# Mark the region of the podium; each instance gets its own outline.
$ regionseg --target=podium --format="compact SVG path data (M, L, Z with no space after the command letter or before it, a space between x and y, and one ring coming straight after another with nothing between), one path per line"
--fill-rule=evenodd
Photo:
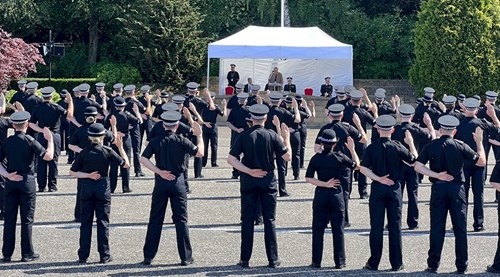
M268 83L268 87L269 91L282 91L283 86L282 85L282 84L274 82L275 83Z

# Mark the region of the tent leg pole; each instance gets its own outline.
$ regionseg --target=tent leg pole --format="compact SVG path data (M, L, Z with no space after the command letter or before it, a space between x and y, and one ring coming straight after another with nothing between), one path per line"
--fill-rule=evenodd
M210 57L208 57L207 60L207 77L206 86L208 90L210 90L209 85L210 69Z

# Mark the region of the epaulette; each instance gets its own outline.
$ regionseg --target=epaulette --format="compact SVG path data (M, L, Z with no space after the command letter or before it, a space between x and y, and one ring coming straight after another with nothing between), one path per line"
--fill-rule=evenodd
M26 134L25 137L31 142L33 142L35 139L30 135Z
M347 122L340 122L343 124L347 126L352 126Z
M107 150L112 151L113 149L109 146L103 145L102 147Z

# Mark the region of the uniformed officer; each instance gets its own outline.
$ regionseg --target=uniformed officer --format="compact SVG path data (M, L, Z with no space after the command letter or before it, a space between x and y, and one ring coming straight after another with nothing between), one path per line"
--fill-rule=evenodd
M320 90L321 96L324 97L331 97L333 92L333 87L330 83L330 77L325 77L325 84L322 84Z
M457 118L450 116L443 116L438 120L440 125L440 138L428 143L421 151L415 165L415 171L428 176L432 184L430 207L430 247L427 261L428 267L425 271L436 273L440 264L442 248L444 243L447 214L450 213L455 240L455 248L457 273L466 273L468 264L466 220L467 216L467 203L464 186L463 167L466 160L478 166L484 166L486 162L482 141L483 131L478 127L474 134L474 141L477 148L477 153L468 145L453 138L456 133L456 128L460 123ZM429 161L429 167L424 166Z
M72 150L68 149L69 136L70 138L69 128L70 124L66 116L62 116L60 120L60 125L61 147L61 151L66 151L67 155L68 155L69 150L70 152ZM60 93L59 92L60 98L60 100L55 103L63 108L63 109L68 110L68 103L66 103L66 97L69 93L66 89L62 89Z
M140 126L143 122L142 115L147 112L148 108L144 106L141 102L136 99L135 92L136 88L135 85L128 85L123 88L123 95L125 99L126 105L124 110L130 114L134 114L134 106L137 106L139 113L136 117L138 122L130 124L130 128L129 132L132 146L132 153L134 168L135 177L144 177L145 175L142 171L140 160L140 156L141 146L140 144L141 140L140 130Z
M22 106L22 110L29 112L31 114L36 106L38 106L42 101L42 100L36 93L36 92L38 88L38 83L36 82L30 82L26 84L26 91L25 93L19 102L18 106ZM35 136L36 132L32 129L31 128L27 130L27 134L31 136ZM19 110L21 109L16 109ZM35 163L36 165L36 160Z
M96 102L100 104L101 105L103 105L107 104L107 97L108 99L105 89L105 83L101 82L99 82L95 84L95 86L97 94L95 98Z
M70 175L77 178L81 185L80 202L81 200L81 215L80 238L79 243L80 247L78 251L79 263L86 263L90 253L94 212L96 216L98 250L100 257L100 263L108 263L113 260L109 250L109 221L111 200L110 185L108 175L110 164L115 163L122 167L129 167L129 161L126 153L123 147L123 142L121 137L117 137L115 141L116 148L119 150L119 155L111 148L104 145L104 139L107 131L101 123L95 123L87 127L88 138L91 143L79 153L71 167L70 171Z
M258 85L252 85L250 89L249 97L248 97L246 105L249 107L255 104L262 104L262 99L259 95L259 92L261 87Z
M335 268L339 269L345 267L344 226L344 218L345 206L341 181L344 177L345 168L353 169L359 165L359 160L356 154L353 138L348 138L346 145L350 152L353 160L335 148L339 140L332 129L325 129L320 135L319 139L324 150L320 153L316 153L310 160L306 173L306 182L316 186L313 203L313 219L312 228L313 232L312 239L312 262L311 267L320 268L322 259L324 231L329 222L332 228L334 251L334 258ZM313 177L317 174L317 178Z
M346 91L347 86L342 89L339 89L337 92L337 99L336 104L340 104L344 106L348 105L349 101L349 98L347 94L347 89ZM328 107L326 107L325 113L328 113Z
M423 114L428 113L433 122L440 116L443 111L439 107L438 103L433 99L435 91L433 88L427 87L424 90L424 97L421 98L422 102L417 105L415 113L412 120L413 122L418 124L422 127L426 128L423 123Z
M500 274L500 232L498 232L498 236L499 238L497 242L497 248L493 263L493 264L488 266L487 269L488 272L493 273ZM500 163L496 163L491 174L490 180L490 184L494 187L497 192L500 192ZM497 212L498 228L500 231L500 203L499 203L497 208Z
M77 86L72 89L73 95L73 108L80 100L79 87ZM74 124L77 122L75 118L71 119L73 120L69 120L69 132L69 137L73 136L71 135L79 128ZM74 162L75 155L74 151L70 150L67 154L67 164L72 164L73 160ZM75 107L74 109L74 115L75 113Z
M300 173L300 167L301 135L300 133L301 123L304 119L309 117L309 114L305 111L301 110L298 104L297 98L294 99L297 101L297 109L299 110L301 122L298 123L291 121L288 126L290 131L290 138L292 158L291 161L292 169L294 180L298 180ZM286 108L290 113L295 114L295 110L292 106L293 102L293 97L289 96L285 98Z
M463 167L463 171L465 179L464 185L466 198L468 203L469 188L472 188L472 192L474 196L473 216L474 220L473 227L475 232L484 230L484 201L483 194L486 176L485 166L476 166L474 162L465 161ZM478 128L482 129L485 137L495 137L499 133L497 127L485 120L481 120L476 117L480 103L475 98L467 98L463 104L465 108L465 117L457 128L455 138L470 146L474 151L478 151L475 146L473 132ZM488 114L492 114L497 123L498 119L492 107L490 107L491 112ZM485 143L483 140L483 148Z
M293 98L292 101L293 113L283 108L279 107L282 100L282 93L274 92L269 95L270 103L269 113L266 117L270 119L265 122L265 128L273 131L278 132L277 127L273 124L272 120L276 115L281 123L284 123L288 126L301 122L297 101ZM279 195L281 197L285 197L290 196L286 188L286 174L287 164L285 160L281 158L281 155L276 157L276 164L278 173Z
M483 108L479 109L477 116L478 118L487 120L489 122L494 123L493 118L487 114L487 107L489 106L494 109L495 115L496 113L497 118L500 118L500 109L496 104L497 99L499 94L493 91L488 91L485 93L486 99ZM500 147L499 147L495 145L491 146L489 143L485 143L485 151L487 156L488 156L490 148L490 147L493 148L493 152L496 160L500 160Z
M8 129L13 127L12 126L12 122L8 118L0 117L0 146L7 139ZM5 210L4 205L4 192L5 182L4 178L0 176L0 221L4 221L4 214ZM5 94L1 93L0 94L0 115L4 114L6 109L6 105Z
M228 86L234 87L239 81L240 79L239 73L236 71L235 70L236 65L235 64L231 64L230 66L231 70L227 73L227 76Z
M370 270L378 270L379 265L382 254L384 223L385 213L387 209L387 216L389 236L389 260L393 271L398 271L404 269L402 253L401 219L402 199L401 185L403 166L403 162L410 164L414 163L416 158L417 152L413 144L413 140L409 130L406 134L405 141L411 150L409 150L398 141L391 140L391 135L394 130L396 119L389 115L382 115L376 119L377 127L381 138L367 147L362 159L360 168L360 172L367 177L373 180L371 187L371 194L369 200L370 226L370 249L371 255L364 268Z
M101 115L104 110L105 112L104 106L98 103L92 99L88 98L90 88L90 84L82 84L78 86L79 96L78 98L75 98L74 105L74 118L70 120L75 124L76 127L80 127L81 125L85 124L85 108L89 106L94 106Z
M43 133L48 143L47 149L43 148L34 138L26 134L30 114L24 110L13 114L10 118L13 124L15 133L4 141L0 147L0 160L5 162L0 163L0 175L6 178L4 195L5 205L5 216L3 236L3 245L2 250L4 262L10 262L15 246L16 226L18 210L20 210L21 226L21 248L22 262L27 262L37 260L40 256L34 252L32 241L32 228L34 219L36 192L36 187L33 162L36 156L48 161L53 158L54 148L52 134L48 128L43 128Z
M44 192L47 185L49 192L57 191L57 186L58 166L57 164L60 153L61 146L60 127L61 117L65 116L68 118L73 118L73 105L71 96L67 95L65 100L68 105L68 110L66 110L60 106L51 102L52 100L52 95L55 91L53 87L45 87L41 89L43 100L41 104L35 107L31 115L29 127L38 133L36 139L45 148L47 148L47 141L42 133L43 128L47 127L53 133L54 153L53 157L50 161L38 160L37 165L37 180L39 192Z
M15 105L16 102L20 102L21 100L25 95L27 81L25 80L19 80L17 83L19 88L9 101L9 107L16 112L17 108Z
M176 228L177 244L181 265L186 266L193 262L191 246L187 221L188 217L187 212L187 197L184 180L184 158L187 154L202 158L204 149L201 136L202 136L201 127L195 122L193 126L193 133L198 139L198 144L194 145L191 141L184 137L175 134L181 115L180 113L173 111L168 111L161 115L166 131L165 135L154 138L147 146L142 154L141 161L143 165L155 173L155 185L152 196L151 209L146 238L143 250L144 254L144 259L143 264L150 265L157 252L159 244L167 205L170 199L173 214L172 218ZM154 154L156 162L154 165L150 160Z
M303 99L302 95L296 95L295 98L298 104L301 115L301 122L299 123L300 143L300 168L304 168L305 153L305 149L307 137L307 125L305 120L315 116L315 109L314 102L315 101L311 100L311 109L309 107L307 101ZM312 109L314 113L310 110Z
M412 117L415 112L415 108L408 104L399 105L398 111L402 122L393 129L395 129L391 137L393 140L398 141L409 150L409 145L405 142L406 132L408 130L413 137L415 148L419 150L419 145L423 146L435 138L435 131L429 116L425 114L423 120L428 129L424 129L416 124L411 122ZM417 174L412 165L406 164L402 165L401 182L402 194L406 188L408 197L407 218L406 222L410 230L417 229L418 227L419 212L418 205L418 195L419 179Z
M231 138L230 143L232 147L239 135L249 127L246 119L249 114L248 109L246 103L248 97L248 93L239 93L237 96L238 102L238 106L233 107L233 111L228 115L227 121L227 125L231 130ZM233 167L232 179L238 179L240 173Z
M113 112L109 114L105 120L104 125L109 130L112 126L112 117L114 117L113 121L116 120L116 126L117 136L122 136L123 146L130 161L131 159L132 144L128 126L138 124L140 115L137 105L132 106L134 114L124 110L127 104L122 96L118 96L113 99L115 108ZM123 193L128 193L132 192L129 186L130 172L129 168L120 167L122 182L122 187ZM110 169L109 177L110 179L111 193L114 193L117 186L118 170L118 164L112 163ZM112 146L113 150L118 153L116 146Z
M293 79L292 77L287 77L287 84L284 85L284 87L283 91L285 91L291 93L296 93L296 85L292 83Z
M435 129L439 129L438 117L446 115L450 115L455 117L461 121L465 118L465 114L464 113L460 111L460 109L457 110L455 106L457 99L455 96L444 96L442 100L443 106L444 104L444 110L446 110L435 119L433 124Z
M250 107L249 111L253 122L252 127L238 137L230 151L227 159L228 163L241 172L240 184L241 200L241 237L242 235L240 261L238 265L242 267L248 267L252 252L253 242L254 222L257 212L257 206L261 207L264 222L265 242L268 261L268 267L274 268L281 264L278 255L275 226L276 200L278 190L274 170L274 157L282 157L284 161L289 161L291 157L288 127L282 123L277 133L264 128L264 123L269 115L269 108L261 103ZM243 158L240 163L239 158L243 153Z
M239 106L238 101L238 97L237 95L242 92L243 92L244 88L244 85L240 83L237 83L235 86L235 93L228 101L227 105L227 109L228 115L229 115L232 109L238 106ZM250 89L251 91L251 88Z
M160 94L160 101L157 102L154 106L154 110L152 115L151 118L154 123L158 122L162 122L161 118L160 117L161 115L165 110L162 109L162 106L168 102L170 96L168 92L164 91L163 90Z
M140 125L140 135L139 148L139 152L141 151L144 139L152 128L154 123L151 118L153 110L152 96L150 93L151 87L148 85L143 85L140 89L142 95L137 99L145 108L146 106L146 110L141 116L143 121ZM166 99L168 102L168 95Z
M391 103L385 101L386 94L386 90L382 88L378 88L375 93L375 101L374 103L377 107L377 113L379 116L384 115L390 115L395 117L396 112L398 105L398 104L395 97L391 97ZM378 140L379 136L378 131L377 133L376 127L372 132L371 142ZM373 112L369 112L372 114L373 116ZM396 95L398 98L399 101L399 97Z
M329 110L328 112L328 107L330 107L332 105L337 103L338 101L338 97L339 93L343 93L341 94L345 95L344 87L339 85L338 86L334 86L335 96L332 96L328 101L325 107L325 109L324 111L326 116L328 116Z
M113 85L113 92L111 96L109 97L107 97L107 105L108 111L109 113L113 112L115 107L113 102L114 98L118 96L122 96L123 92L124 85L121 83L117 83Z
M208 149L209 143L211 150L211 167L218 167L217 161L218 141L218 135L217 116L226 116L226 102L224 98L221 103L222 108L214 103L215 93L212 92L207 107L204 108L201 115L204 120L204 125L202 126L204 146L204 155L202 159L203 167L207 166L208 158Z

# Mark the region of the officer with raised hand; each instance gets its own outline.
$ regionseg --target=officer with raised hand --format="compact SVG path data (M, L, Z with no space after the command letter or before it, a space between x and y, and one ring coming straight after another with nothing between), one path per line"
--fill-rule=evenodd
M150 93L151 87L148 85L143 85L140 89L142 95L137 99L145 108L146 106L146 110L141 116L143 121L140 125L140 134L139 149L140 153L142 149L143 142L152 128L154 123L151 118L153 111L152 95ZM168 95L167 100L168 102Z
M145 175L142 171L140 160L140 152L141 148L140 141L141 141L140 134L140 125L143 123L142 114L146 113L147 109L140 101L138 101L135 95L135 85L126 85L123 90L123 95L125 99L126 105L124 110L131 114L135 114L134 107L137 107L139 114L135 116L137 117L137 122L129 124L131 127L129 131L130 138L132 146L132 152L134 168L135 177L144 177Z
M97 225L97 236L98 250L100 257L100 263L108 263L113 260L109 250L109 223L111 199L110 186L108 174L111 163L115 163L122 167L129 167L129 161L124 149L121 136L116 138L115 144L119 152L119 156L112 148L104 145L106 130L102 124L98 123L94 123L86 128L89 141L89 145L80 151L70 169L70 175L77 178L81 186L80 192L81 208L80 247L78 251L79 263L86 263L90 253L91 243L93 218L95 212Z
M162 109L162 106L168 102L170 96L168 92L164 91L162 91L159 96L160 100L154 105L154 109L152 114L151 119L154 123L160 122L162 122L161 118L160 117L163 112L165 112L166 111ZM153 124L153 125L154 126L156 124Z
M208 148L210 143L211 153L211 167L218 167L217 161L218 141L218 133L217 116L226 116L227 113L226 108L226 102L224 98L221 103L222 108L214 103L215 93L212 92L207 105L202 111L202 118L204 118L204 123L202 127L203 134L204 148L205 151L202 160L204 168L207 164L208 160Z
M68 148L69 139L71 135L69 129L70 123L65 115L61 117L60 127L61 145L61 151L65 151L68 156L70 154L68 152L72 151ZM63 109L68 110L68 103L66 102L66 98L67 94L69 94L68 90L64 89L62 89L60 93L59 91L60 99L57 103L55 103L63 108Z
M188 217L187 210L187 197L183 173L186 171L184 159L186 153L198 157L203 157L204 148L203 143L201 138L202 134L201 127L196 123L193 124L193 133L198 139L198 144L194 145L191 141L184 137L175 134L181 115L179 112L169 111L161 115L166 131L165 136L159 136L150 141L143 153L141 159L142 164L155 173L155 186L153 192L151 204L151 209L144 249L144 259L142 263L146 265L150 265L157 252L160 240L167 204L170 199L173 214L172 218L176 227L177 243L178 251L182 266L186 266L193 263L192 252L187 221ZM149 161L154 154L156 163Z
M445 234L447 213L451 216L455 241L455 248L457 273L463 274L467 271L468 263L467 238L467 202L464 185L465 180L463 170L464 162L467 161L478 166L483 166L487 163L482 142L483 138L483 132L481 128L476 128L473 136L477 151L472 150L470 146L453 138L456 133L456 128L460 123L457 118L448 115L439 118L440 130L439 128L440 138L429 142L420 152L415 167L416 172L429 176L432 186L430 204L430 248L428 252L427 267L426 272L436 273L440 263ZM424 166L429 162L429 167Z
M304 168L305 153L305 149L307 137L307 125L305 120L315 116L314 102L315 101L311 100L311 109L310 109L306 100L300 95L296 95L295 98L298 104L301 115L301 122L299 123L300 145L300 168Z
M281 157L286 161L291 158L288 126L282 123L277 133L263 127L269 113L269 108L262 104L250 106L249 110L253 124L251 128L241 133L232 146L227 161L231 165L241 173L240 183L241 201L241 217L242 221L241 228L241 252L239 266L244 267L249 267L249 261L251 257L253 244L254 222L257 212L257 207L261 206L264 224L266 252L268 260L268 267L275 268L281 264L278 255L275 226L276 200L278 192L277 184L274 172L275 166L274 157ZM240 163L239 158L243 153L243 157Z
M34 252L32 241L32 230L34 218L36 195L36 186L34 174L34 160L37 156L46 161L53 159L54 149L54 145L51 131L47 128L43 128L43 134L48 143L47 149L43 148L34 138L26 134L30 114L24 110L13 114L10 118L12 122L15 133L4 141L0 147L0 160L5 162L0 163L0 175L6 178L4 195L5 203L5 219L4 224L2 253L4 262L10 262L15 247L16 225L18 210L20 211L21 227L21 248L22 262L27 262L39 259L39 255Z
M249 127L246 119L249 115L248 109L246 105L247 100L249 96L248 93L241 92L237 96L238 105L233 107L233 111L228 114L227 122L227 126L231 129L231 138L230 143L232 148L239 135ZM233 168L232 179L238 179L239 175L238 169Z
M239 83L238 82L235 86L235 93L228 101L227 105L227 109L228 115L229 115L233 108L237 107L239 106L238 102L238 94L245 91L243 91L245 86L243 84ZM251 86L249 89L251 90ZM248 96L248 93L247 94Z
M387 210L387 216L389 236L389 260L393 271L399 271L404 269L402 250L401 220L402 198L401 186L403 161L409 164L414 164L416 158L417 152L413 144L413 139L409 131L405 132L405 142L409 145L410 151L398 141L391 140L391 135L394 131L394 127L396 123L396 119L389 115L382 115L376 119L377 127L380 135L380 139L369 145L364 153L361 163L360 172L367 177L373 180L371 187L371 194L369 200L370 226L370 249L371 255L364 268L370 270L377 270L382 256L384 223L385 213Z
M17 111L17 107L15 105L16 102L20 102L20 101L24 96L26 91L26 87L27 81L23 79L17 82L19 88L9 101L9 106L12 110Z

